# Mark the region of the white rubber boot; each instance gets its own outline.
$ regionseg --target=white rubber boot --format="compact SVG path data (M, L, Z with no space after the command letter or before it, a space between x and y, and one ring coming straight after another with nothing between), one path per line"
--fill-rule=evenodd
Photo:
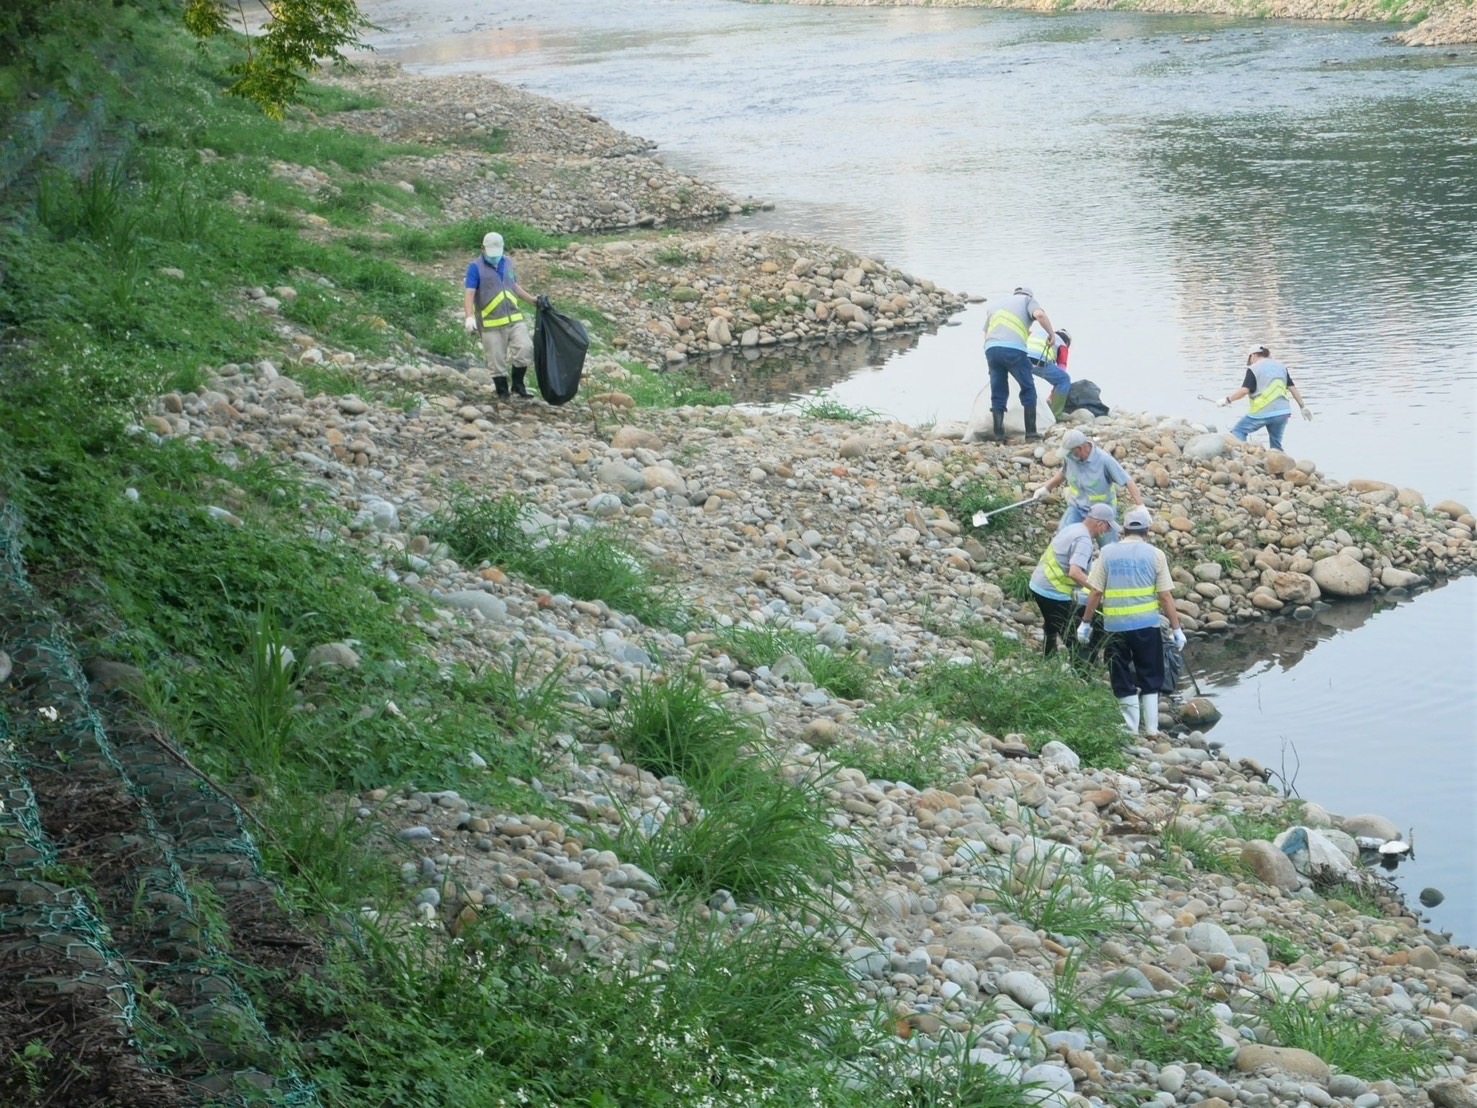
M1145 733L1151 736L1160 735L1159 721L1160 693L1153 693L1140 696L1140 702Z
M1126 730L1131 735L1137 736L1139 732L1140 714L1140 702L1137 696L1117 698L1123 716Z

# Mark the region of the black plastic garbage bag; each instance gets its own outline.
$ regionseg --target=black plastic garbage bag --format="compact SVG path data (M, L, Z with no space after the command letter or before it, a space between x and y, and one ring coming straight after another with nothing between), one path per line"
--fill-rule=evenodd
M539 392L545 401L552 405L561 405L572 399L577 393L589 344L588 332L584 325L554 308L546 296L540 296L536 302L538 308L533 338L535 370Z
M1164 658L1164 671L1163 682L1160 692L1168 696L1176 695L1184 666L1184 658L1182 652L1175 645L1171 633L1165 633L1161 630Z
M1068 393L1065 408L1068 412L1080 409L1088 410L1095 417L1108 416L1109 408L1102 403L1099 387L1089 380L1083 379L1071 382Z

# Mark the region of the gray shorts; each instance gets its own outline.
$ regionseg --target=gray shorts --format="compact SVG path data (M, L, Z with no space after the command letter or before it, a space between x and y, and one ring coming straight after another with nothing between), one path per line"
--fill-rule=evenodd
M507 377L509 367L527 369L533 361L533 345L525 322L517 322L505 326L485 329L480 336L487 364L494 376Z

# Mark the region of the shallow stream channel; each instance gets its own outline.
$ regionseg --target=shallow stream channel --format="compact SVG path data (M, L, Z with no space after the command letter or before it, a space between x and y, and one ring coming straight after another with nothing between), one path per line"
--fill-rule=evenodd
M511 0L489 12L442 0L365 0L378 55L425 73L481 73L592 110L617 127L656 141L669 164L775 208L728 223L730 230L779 229L833 241L955 290L984 295L1029 283L1056 323L1073 332L1072 375L1095 380L1110 407L1225 421L1197 395L1222 396L1239 385L1247 346L1264 342L1289 365L1316 418L1289 428L1289 449L1338 479L1373 478L1419 489L1429 501L1477 499L1477 48L1426 50L1392 45L1385 25L1239 21L1213 17L869 7L795 7L716 0ZM1396 875L1410 902L1428 885L1446 895L1429 920L1467 944L1477 943L1477 581L1465 577L1405 601L1334 606L1304 624L1282 619L1191 644L1188 661L1225 716L1210 737L1292 780L1299 795L1341 815L1376 813L1415 833L1415 856ZM916 424L963 417L985 380L978 304L938 331L821 353L734 392L762 402L820 395ZM746 365L734 357L714 371L743 382Z

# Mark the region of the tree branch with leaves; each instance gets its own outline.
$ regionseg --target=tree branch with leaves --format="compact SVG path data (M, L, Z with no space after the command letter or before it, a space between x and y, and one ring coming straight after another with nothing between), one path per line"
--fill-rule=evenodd
M250 0L267 18L253 34L246 0L186 0L184 19L187 29L198 38L207 39L237 31L243 36L243 57L228 68L236 79L227 92L255 102L272 118L282 119L288 106L300 100L311 72L323 63L344 64L345 50L364 46L360 36L375 26L362 16L354 0Z

